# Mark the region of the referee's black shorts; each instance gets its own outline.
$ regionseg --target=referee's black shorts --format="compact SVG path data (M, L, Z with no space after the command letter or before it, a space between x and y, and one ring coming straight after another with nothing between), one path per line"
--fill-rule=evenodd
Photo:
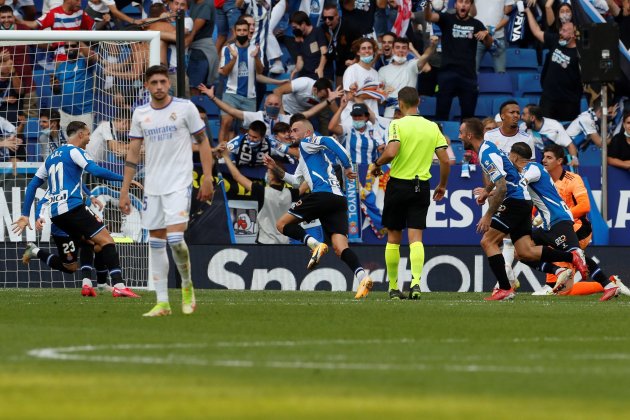
M294 203L288 213L304 221L309 222L316 219L319 219L323 230L330 235L337 234L348 235L348 226L347 203L345 196L324 192L316 192L304 196L301 199Z
M391 177L388 181L385 194L382 221L384 226L389 229L401 231L406 228L421 229L426 229L426 219L428 210L430 203L430 186L428 181L405 180ZM418 186L418 190L416 193L416 182Z
M81 243L81 238L90 239L106 227L100 218L94 212L84 205L80 205L67 212L51 218L52 223L68 234L74 240L77 245Z
M508 198L503 201L499 207L498 211L492 216L491 227L509 235L513 243L524 236L531 235L532 231L531 220L532 222L532 202L527 200Z
M532 238L536 245L546 245L562 251L567 251L580 248L577 235L573 228L573 221L562 221L556 223L547 231L541 228L537 228L532 231Z

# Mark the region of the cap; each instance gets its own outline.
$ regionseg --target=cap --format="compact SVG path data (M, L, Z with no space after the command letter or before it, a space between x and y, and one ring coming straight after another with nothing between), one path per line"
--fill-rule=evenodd
M351 116L360 116L369 115L369 111L366 105L362 103L357 103L353 104L352 109L350 113Z

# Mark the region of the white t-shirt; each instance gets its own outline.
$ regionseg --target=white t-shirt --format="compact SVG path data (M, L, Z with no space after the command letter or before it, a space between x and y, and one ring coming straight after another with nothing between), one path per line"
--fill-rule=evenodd
M191 101L173 97L171 102L162 109L154 109L150 103L137 107L133 113L131 127L129 135L130 139L144 139L145 153L145 169L146 173L144 189L145 193L151 195L164 195L190 187L192 183L193 164L192 159L192 135L205 130L205 124L201 119L198 111Z
M379 74L375 69L371 68L366 70L360 64L356 63L346 69L343 76L343 90L348 92L353 84L360 90L362 86L370 82L380 82ZM367 99L363 101L365 105L370 108L375 115L379 115L378 102L376 99ZM354 101L350 101L342 112L341 117L341 122L343 122L350 118L350 114Z
M496 27L503 18L504 16L504 7L516 4L515 0L476 0L477 15L474 17L482 22L486 27L490 25ZM504 38L504 30L502 27L500 30L496 31L494 37L497 38Z
M279 114L277 120L273 121L266 118L263 111L249 112L251 111L243 111L243 117L244 115L243 124L243 128L248 128L251 123L255 121L262 121L266 124L267 128L267 135L271 136L272 132L273 125L278 122L283 122L289 125L290 119L290 115L284 114Z
M513 136L508 136L502 133L501 128L496 128L485 132L484 139L493 143L501 150L508 155L509 155L512 145L518 142L524 142L528 144L532 151L532 159L535 159L535 154L536 146L532 135L524 131L520 130Z
M312 91L315 80L308 77L301 77L291 81L292 93L283 95L282 99L285 112L289 114L303 113L305 111L320 103L317 99L313 98Z
M536 147L542 150L544 147L544 141L547 140L564 147L568 147L572 142L571 138L567 133L561 123L556 120L545 117L543 119L543 124L539 132L538 131L527 129L527 132L531 134L534 139ZM525 124L522 122L520 129L522 130L526 129Z
M44 0L42 6L42 15L44 15L49 12L48 11L52 9L60 6L63 4L63 0ZM4 3L7 5L11 5L13 8L12 3L13 5L13 0L8 0ZM16 3L20 4L20 0Z
M567 134L573 139L575 140L578 136L582 135L586 137L590 135L598 133L597 118L592 108L586 111L581 113L569 126L566 130Z
M380 68L378 72L381 81L385 83L385 87L395 89L387 97L397 99L400 89L407 87L417 87L418 74L421 73L418 69L418 59L407 60L405 63L399 65L392 63L389 64Z
M114 136L112 132L110 121L102 121L90 135L90 141L86 147L86 151L92 156L94 161L98 162L102 162L106 160L108 148L106 143L110 140L114 140Z

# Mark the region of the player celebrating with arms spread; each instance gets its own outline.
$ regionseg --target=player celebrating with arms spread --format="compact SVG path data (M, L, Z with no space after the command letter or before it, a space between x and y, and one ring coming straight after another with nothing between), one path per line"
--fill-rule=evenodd
M151 96L150 103L139 107L134 111L129 135L130 143L125 165L124 179L119 204L121 211L128 215L131 210L129 187L137 168L141 147L144 141L146 157L145 169L144 204L142 226L150 231L151 276L154 282L157 296L157 305L144 315L148 317L171 315L168 293L168 279L169 263L166 251L167 241L171 249L173 257L182 280L182 313L193 314L196 305L191 275L191 268L188 248L184 240L184 233L187 227L191 200L193 166L192 157L192 137L200 146L200 155L204 175L197 198L202 201L210 200L213 195L212 171L213 161L209 141L205 133L205 126L195 106L189 100L172 97L168 94L170 87L167 68L163 66L151 66L146 70L145 85Z

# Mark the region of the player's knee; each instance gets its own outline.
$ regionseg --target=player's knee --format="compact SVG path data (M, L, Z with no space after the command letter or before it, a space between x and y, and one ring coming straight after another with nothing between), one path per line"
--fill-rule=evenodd
M276 225L276 229L277 229L279 233L284 234L284 231L285 223L281 221L277 221Z
M333 249L337 257L340 257L344 250L348 248L348 246L344 246L338 245L333 243Z
M66 270L67 273L73 273L77 271L79 267L78 262L73 262L71 263L64 263L63 266Z
M179 257L188 257L188 248L186 243L184 239L184 232L178 232L176 233L171 233L167 234L167 241L173 253L174 253Z

